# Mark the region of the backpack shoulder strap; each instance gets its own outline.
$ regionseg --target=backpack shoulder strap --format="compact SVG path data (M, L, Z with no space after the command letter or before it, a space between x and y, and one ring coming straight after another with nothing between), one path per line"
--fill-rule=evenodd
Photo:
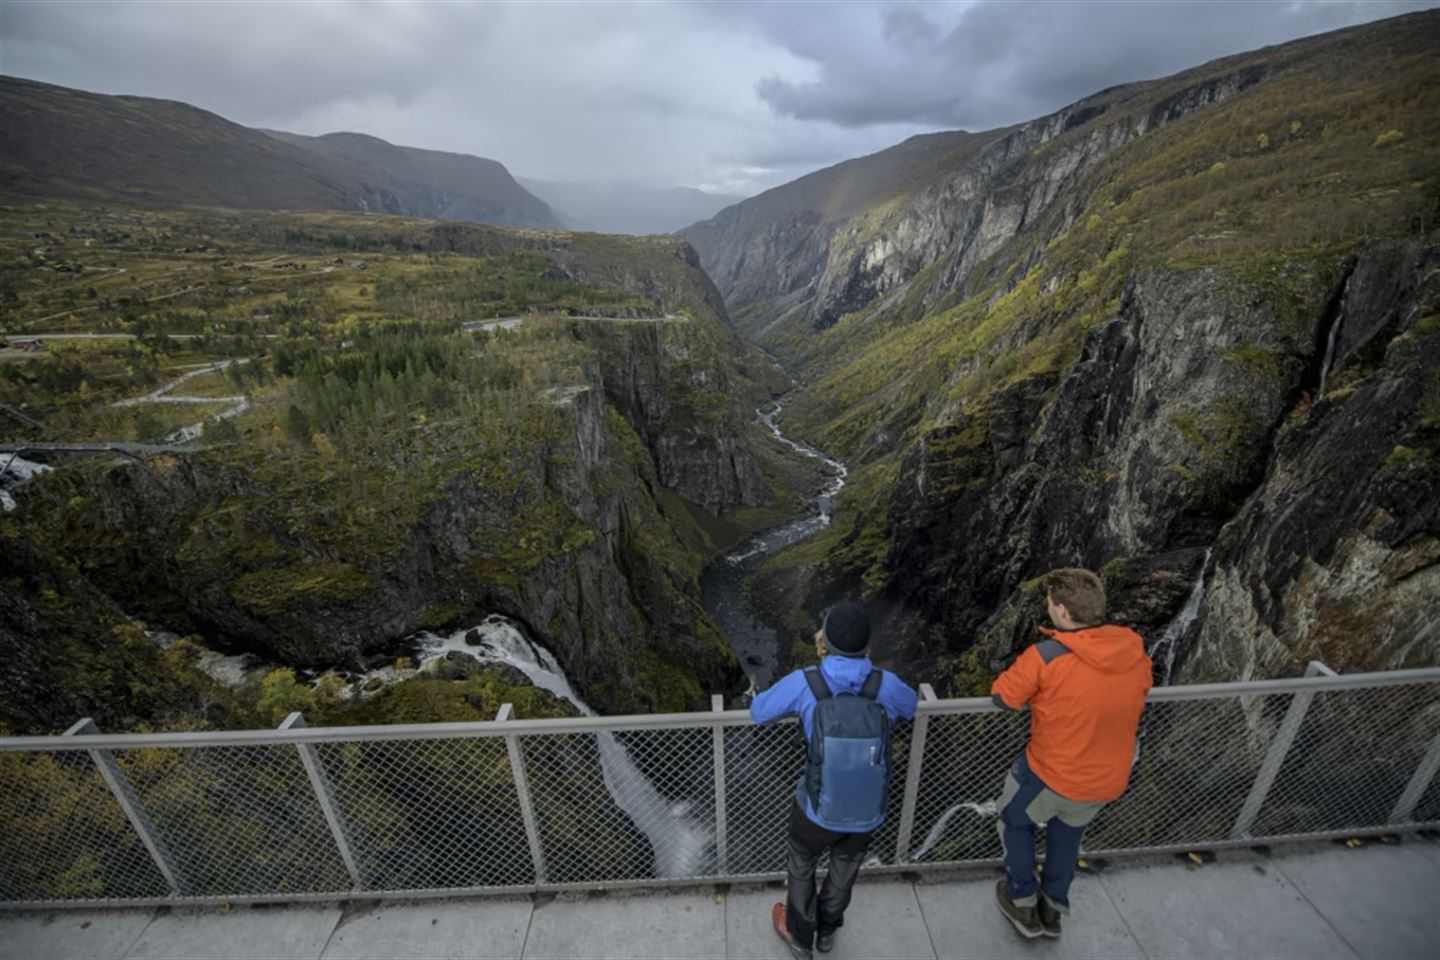
M832 697L832 692L817 666L806 667L803 672L812 693L818 702Z
M871 700L876 700L883 681L883 671L875 667L866 678L859 693L860 696Z

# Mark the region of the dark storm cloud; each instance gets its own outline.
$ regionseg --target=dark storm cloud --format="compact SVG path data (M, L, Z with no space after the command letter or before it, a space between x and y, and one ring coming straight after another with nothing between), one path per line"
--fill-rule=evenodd
M864 24L852 17L847 28L869 35L829 49L817 47L809 30L791 32L794 23L784 17L757 17L774 39L816 64L817 76L801 81L773 76L758 81L756 93L780 115L850 127L896 123L979 129L1003 125L1045 114L1107 86L1169 74L1225 55L1422 8L1432 3L1376 2L1299 2L1057 3L1038 0L988 1L963 6L910 4L871 8Z
M5 2L0 5L5 37L5 72L47 79L36 74L63 75L65 84L105 92L122 92L204 102L207 107L229 115L285 117L337 99L385 96L402 103L432 86L443 73L446 61L461 53L460 37L478 53L484 49L486 15L502 14L504 8L354 3L167 3Z
M841 3L619 3L191 2L44 2L0 0L0 71L103 93L124 93L183 100L244 124L313 134L352 129L402 144L471 153L501 160L516 173L542 179L703 186L726 192L756 192L829 164L885 148L913 134L945 127L986 128L1038 116L1104 86L1171 72L1215 57L1417 7L1398 3L1257 3L1232 6L996 2L937 4Z

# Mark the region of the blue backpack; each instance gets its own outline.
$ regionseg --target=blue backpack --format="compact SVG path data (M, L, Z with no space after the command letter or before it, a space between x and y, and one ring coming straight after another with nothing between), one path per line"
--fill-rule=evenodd
M873 668L857 694L846 691L834 696L817 666L805 669L804 674L817 703L812 719L805 778L806 790L813 810L828 824L871 824L884 816L891 767L890 750L891 725L888 713L877 701L884 672Z

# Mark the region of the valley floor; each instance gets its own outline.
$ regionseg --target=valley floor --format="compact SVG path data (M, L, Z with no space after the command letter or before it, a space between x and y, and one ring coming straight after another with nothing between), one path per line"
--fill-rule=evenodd
M1179 957L1434 958L1440 955L1440 915L1434 904L1440 884L1440 841L1411 836L1398 845L1371 844L1355 850L1332 844L1293 846L1269 854L1234 850L1201 867L1168 859L1126 861L1078 878L1072 893L1074 912L1060 941L1022 942L994 907L995 872L975 872L909 882L877 878L861 882L832 956L877 958L1048 957ZM779 885L718 892L711 888L671 893L520 899L457 899L320 906L186 910L155 909L0 913L0 958L59 957L281 957L308 958L410 957L696 957L781 958L788 954L769 927L769 907L785 895Z

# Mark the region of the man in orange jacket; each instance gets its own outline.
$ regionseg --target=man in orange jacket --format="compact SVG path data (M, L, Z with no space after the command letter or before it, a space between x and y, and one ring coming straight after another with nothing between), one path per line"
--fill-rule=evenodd
M1049 637L1031 646L992 685L992 699L1005 709L1031 708L1031 735L1025 751L1012 764L998 805L1006 876L996 887L1000 908L1021 935L1060 937L1061 915L1069 910L1068 891L1075 873L1084 828L1106 803L1123 795L1134 757L1138 724L1152 680L1152 667L1139 634L1128 628L1104 624L1105 594L1098 576L1087 570L1069 568L1052 571L1044 577L1049 617L1056 628L1040 628ZM1046 827L1046 858L1038 883L1035 873L1035 832L1040 824Z

